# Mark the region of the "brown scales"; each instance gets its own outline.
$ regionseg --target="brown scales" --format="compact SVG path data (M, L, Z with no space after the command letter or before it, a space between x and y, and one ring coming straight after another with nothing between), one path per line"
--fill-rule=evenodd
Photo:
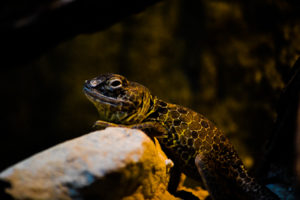
M233 147L225 136L217 129L215 125L203 116L187 108L178 105L167 103L151 95L148 89L138 83L130 82L122 76L114 74L106 74L85 82L84 91L88 98L94 103L100 114L101 119L94 124L98 128L103 128L109 126L123 126L131 128L137 128L144 131L151 137L156 137L160 143L167 156L171 158L175 164L176 169L184 173L188 176L203 183L210 193L213 199L279 199L274 194L265 187L257 183L253 178L249 176L242 162ZM176 191L177 184L174 184L169 190Z

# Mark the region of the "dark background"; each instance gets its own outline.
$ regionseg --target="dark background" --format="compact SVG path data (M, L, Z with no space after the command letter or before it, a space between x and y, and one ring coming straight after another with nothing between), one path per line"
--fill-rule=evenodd
M82 135L91 131L91 126L97 118L97 111L82 93L83 81L108 72L121 74L148 87L156 95L165 100L189 107L211 119L230 138L248 168L256 167L264 154L264 145L272 133L279 97L289 79L292 67L300 54L300 27L299 2L281 0L271 1L266 0L244 1L218 1L204 0L200 1L166 0L150 6L153 2L133 9L132 5L121 4L96 6L92 4L83 7L74 5L54 12L47 10L46 14L32 15L39 20L31 26L30 15L39 1L31 1L32 4L14 4L5 1L1 6L1 41L4 52L1 57L1 111L2 115L0 147L1 159L0 166L1 170L33 154L59 143ZM15 27L18 18L25 18L19 29ZM286 159L292 159L292 154L285 154ZM45 12L39 7L39 13Z

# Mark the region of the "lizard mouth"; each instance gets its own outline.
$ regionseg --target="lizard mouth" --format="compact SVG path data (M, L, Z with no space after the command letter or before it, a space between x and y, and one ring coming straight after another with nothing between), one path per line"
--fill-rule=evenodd
M110 97L102 94L97 90L93 88L92 89L89 85L85 84L83 90L85 94L88 98L89 99L93 102L103 104L108 104L114 106L127 106L134 107L134 105L132 102L124 100L124 99Z

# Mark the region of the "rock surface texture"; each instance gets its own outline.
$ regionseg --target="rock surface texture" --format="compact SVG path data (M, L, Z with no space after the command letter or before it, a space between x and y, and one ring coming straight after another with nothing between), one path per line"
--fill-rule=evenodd
M35 155L7 169L0 174L0 181L7 182L10 187L1 188L1 193L10 195L14 199L58 199L65 200L74 199L78 200L83 199L99 199L103 200L107 199L111 200L118 199L128 200L139 199L177 199L168 193L166 189L169 178L169 173L172 163L161 150L157 142L155 143L141 131L123 128L108 128L101 131L97 131L63 143Z

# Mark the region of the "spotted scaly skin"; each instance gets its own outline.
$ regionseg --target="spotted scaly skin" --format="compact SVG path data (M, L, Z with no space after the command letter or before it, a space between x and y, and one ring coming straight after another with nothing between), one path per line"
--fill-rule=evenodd
M165 102L152 95L147 88L137 83L128 81L125 77L115 74L105 74L85 82L84 91L89 100L95 105L99 112L100 120L95 123L95 127L100 129L109 126L120 126L140 129L147 133L150 137L156 137L159 141L166 155L174 161L176 168L188 176L203 183L213 199L217 200L222 199L278 199L278 197L265 187L257 183L255 179L249 176L242 162L230 142L216 127L216 126L202 115L182 106Z

